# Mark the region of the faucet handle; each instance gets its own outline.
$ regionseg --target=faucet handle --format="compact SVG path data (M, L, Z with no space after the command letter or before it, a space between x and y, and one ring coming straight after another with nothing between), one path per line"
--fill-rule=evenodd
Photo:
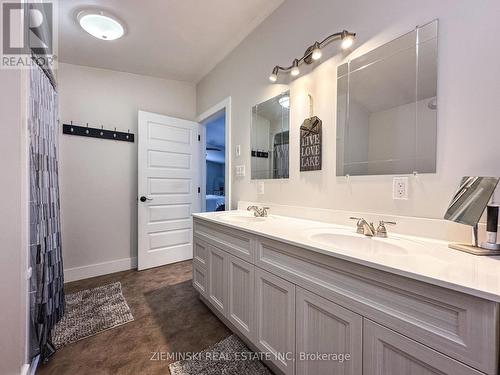
M267 217L268 216L268 212L267 211L271 208L269 207L262 207L262 213L264 217Z
M379 224L382 225L388 224L391 225L396 225L397 223L393 221L380 221Z
M356 220L357 221L357 225L358 227L362 226L362 222L364 221L364 218L358 217L351 217L348 219L352 220Z
M357 220L356 227L357 225L356 232L359 234L364 234L364 230L362 222L364 221L364 219L359 217L351 217L348 219L353 220Z
M386 238L387 236L387 230L385 225L387 224L390 225L396 225L397 223L393 221L381 221L383 220L379 221L379 224L376 231L376 235L377 237Z

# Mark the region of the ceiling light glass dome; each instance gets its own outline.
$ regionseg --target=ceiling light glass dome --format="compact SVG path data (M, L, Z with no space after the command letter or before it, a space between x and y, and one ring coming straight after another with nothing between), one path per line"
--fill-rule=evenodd
M113 16L103 11L97 11L85 10L80 12L79 11L77 18L80 25L86 32L99 39L108 41L115 40L123 36L125 32L125 29L121 22Z

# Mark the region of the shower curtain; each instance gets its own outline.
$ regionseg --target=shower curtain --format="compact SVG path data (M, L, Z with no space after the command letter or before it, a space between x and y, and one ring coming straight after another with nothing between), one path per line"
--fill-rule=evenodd
M50 341L50 331L64 314L63 267L61 248L60 212L58 175L58 99L56 91L48 77L41 68L34 64L30 73L30 109L28 126L30 139L29 151L30 155L30 265L32 269L32 276L30 280L30 307L31 325L30 329L31 347L31 358L40 355L42 360L46 360L55 351Z
M273 179L282 178L289 178L289 131L285 131L280 133L279 133L274 136L273 169Z

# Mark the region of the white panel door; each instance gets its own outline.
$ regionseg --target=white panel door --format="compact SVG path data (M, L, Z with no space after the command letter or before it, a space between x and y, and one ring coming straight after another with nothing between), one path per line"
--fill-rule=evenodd
M200 159L199 124L194 122L142 111L138 112L138 269L141 270L189 259L193 257L192 213L200 211L200 195L198 191L201 172L200 167Z

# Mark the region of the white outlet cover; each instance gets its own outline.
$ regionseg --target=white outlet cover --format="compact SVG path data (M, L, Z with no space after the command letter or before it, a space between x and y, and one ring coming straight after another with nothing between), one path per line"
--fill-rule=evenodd
M258 186L258 193L259 195L263 195L265 191L265 188L264 181L258 181L257 188Z
M238 177L244 177L245 175L245 165L240 165L235 167L236 175Z
M408 200L409 197L408 190L409 181L408 177L394 177L393 180L393 199L396 200Z

